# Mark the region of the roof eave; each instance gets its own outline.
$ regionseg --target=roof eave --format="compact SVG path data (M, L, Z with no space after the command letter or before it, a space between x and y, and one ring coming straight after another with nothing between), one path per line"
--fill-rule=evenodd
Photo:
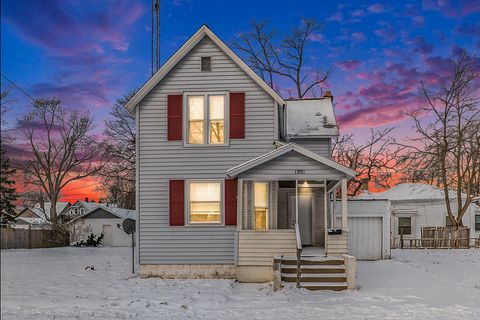
M204 24L193 36L189 38L179 50L175 52L159 70L148 80L126 104L125 107L133 114L135 109L145 97L177 64L179 62L202 40L204 36L207 36L219 46L225 54L226 54L243 70L278 103L282 105L286 103L275 90L270 87L247 65L220 39Z

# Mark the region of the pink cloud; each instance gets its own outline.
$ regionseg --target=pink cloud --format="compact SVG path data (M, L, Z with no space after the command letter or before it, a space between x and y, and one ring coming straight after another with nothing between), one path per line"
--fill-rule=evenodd
M364 33L360 32L355 32L352 34L352 38L354 41L361 42L362 42L366 40L366 37Z
M361 65L361 62L358 60L346 60L338 62L335 64L341 69L345 71L351 71L357 68Z

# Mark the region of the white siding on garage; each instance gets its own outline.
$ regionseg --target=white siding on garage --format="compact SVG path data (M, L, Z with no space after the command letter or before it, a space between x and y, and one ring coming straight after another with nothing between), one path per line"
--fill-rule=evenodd
M201 178L216 179L224 179L226 170L274 149L273 143L275 136L274 100L206 36L140 103L138 136L139 152L139 187L139 256L140 264L234 264L234 251L235 227L169 227L169 198L168 183L169 179ZM205 92L220 91L245 92L245 139L230 139L230 146L196 147L183 147L183 141L167 141L167 95L195 91ZM202 56L211 56L212 71L203 73L200 69L200 60Z
M387 200L348 200L348 227L349 231L348 238L348 252L353 255L359 260L373 260L386 259L390 258L390 217L391 203ZM337 200L337 213L340 214L341 208L341 202ZM341 226L341 218L337 215L337 225Z
M382 244L383 240L382 219L381 217L349 217L348 220L349 233L348 244L348 253L354 256L359 260L378 260L382 259Z
M119 218L90 219L86 218L87 219L80 219L84 221L84 222L95 235L99 235L106 230L110 230L110 235L104 235L104 246L132 246L131 236L126 234L121 227L123 220Z

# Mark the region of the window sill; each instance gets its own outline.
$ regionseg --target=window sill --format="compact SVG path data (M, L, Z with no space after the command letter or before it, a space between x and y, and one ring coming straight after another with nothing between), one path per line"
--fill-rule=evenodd
M207 149L211 148L228 147L231 145L227 144L189 144L185 143L184 142L183 147L188 148L203 148Z

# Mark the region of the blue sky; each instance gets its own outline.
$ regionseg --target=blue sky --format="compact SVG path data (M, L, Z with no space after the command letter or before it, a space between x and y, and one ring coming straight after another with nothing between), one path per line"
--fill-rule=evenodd
M372 127L393 126L408 128L404 112L416 108L421 103L418 96L418 81L422 79L431 83L448 74L452 54L462 48L477 54L480 48L480 1L366 1L242 1L237 3L225 1L163 0L161 4L161 60L165 61L192 34L205 23L228 44L240 33L248 31L251 19L261 20L269 19L271 26L283 33L300 24L301 18L315 18L326 23L324 30L314 36L308 54L308 67L312 70L332 68L329 86L335 97L338 118L344 131L353 130L361 133ZM66 107L90 111L95 118L99 133L114 100L144 83L150 75L150 1L135 0L125 1L95 1L91 0L37 1L3 0L1 6L1 72L35 97L54 96L61 98ZM12 88L7 117L10 125L30 107L30 101L2 78L2 89ZM285 96L287 88L281 88Z

